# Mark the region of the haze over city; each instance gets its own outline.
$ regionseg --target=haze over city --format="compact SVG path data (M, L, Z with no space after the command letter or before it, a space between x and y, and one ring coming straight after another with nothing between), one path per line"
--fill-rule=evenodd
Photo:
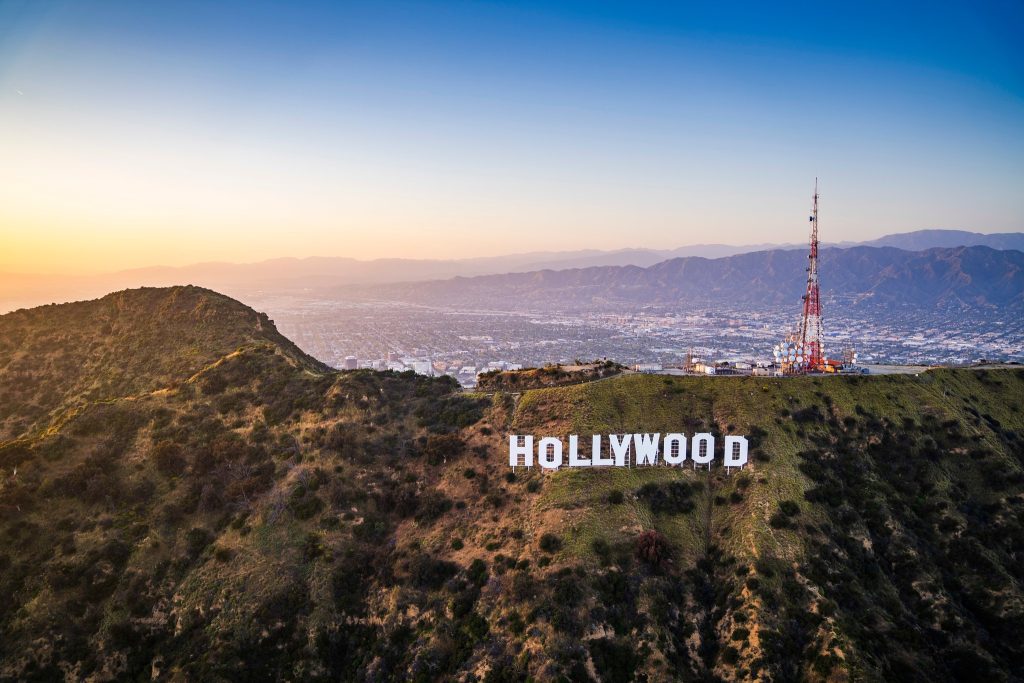
M1019 47L1023 8L1017 3L700 4L586 3L228 3L38 2L5 0L0 12L0 271L61 275L212 261L249 262L283 256L458 258L542 250L642 248L668 249L694 243L804 243L805 213L815 176L822 177L822 230L825 241L856 241L923 228L956 228L991 233L1024 229L1024 57Z

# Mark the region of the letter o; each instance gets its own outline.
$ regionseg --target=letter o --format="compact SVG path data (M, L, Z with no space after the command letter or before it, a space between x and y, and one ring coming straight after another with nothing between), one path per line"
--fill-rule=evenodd
M709 433L697 433L693 438L691 452L691 457L695 464L708 464L712 462L714 458L714 452L715 440L713 435Z
M677 433L671 433L664 436L662 452L664 462L669 465L680 465L686 460L687 454L687 440L685 435ZM677 453L673 456L673 450Z
M541 466L548 469L557 469L562 465L563 459L563 446L561 440L553 437L546 437L541 439L538 445L538 461Z

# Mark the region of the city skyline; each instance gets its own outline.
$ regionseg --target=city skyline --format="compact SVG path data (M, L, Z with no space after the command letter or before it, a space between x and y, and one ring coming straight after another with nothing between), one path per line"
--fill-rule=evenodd
M813 178L821 177L823 240L837 243L926 228L948 228L990 233L1024 230L1024 53L1015 42L1024 14L1012 4L864 5L853 8L730 6L576 3L172 4L0 2L0 220L0 272L71 274L219 261L249 263L277 257L462 258L547 250L646 248L667 249L689 244L803 243Z

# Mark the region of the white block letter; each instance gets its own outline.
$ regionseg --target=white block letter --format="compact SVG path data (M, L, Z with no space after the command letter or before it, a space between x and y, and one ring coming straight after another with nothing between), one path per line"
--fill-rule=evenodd
M614 462L615 466L620 467L626 466L626 460L629 453L630 445L632 438L632 434L626 434L621 436L613 434L609 436L610 445L614 455Z
M539 463L542 467L550 469L556 469L562 465L563 459L563 446L561 440L553 437L544 437L539 441L538 450L538 457Z
M651 465L657 464L658 444L660 433L653 434L634 434L634 443L636 451L636 465L644 464Z
M520 436L512 434L509 438L509 464L514 467L521 464L529 467L533 467L533 435L524 436L525 442L520 446ZM524 462L520 463L518 459L523 456Z
M709 433L699 433L694 436L691 451L691 456L695 464L709 464L713 461L714 455L714 437Z
M725 444L724 465L727 467L741 467L748 462L748 443L746 438L742 436L725 436Z
M687 456L686 452L687 440L685 435L677 433L665 434L662 448L663 458L666 464L673 465L680 465L685 461Z
M600 466L611 466L615 463L611 457L601 457L602 449L602 436L594 434L592 438L592 450L593 464L595 467Z
M578 452L578 435L569 435L569 466L574 467L588 467L592 465L591 459L587 458L580 458Z

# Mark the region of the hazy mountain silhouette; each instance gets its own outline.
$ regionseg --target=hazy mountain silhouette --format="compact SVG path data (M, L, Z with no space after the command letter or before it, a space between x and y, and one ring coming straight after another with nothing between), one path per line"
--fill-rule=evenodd
M1024 250L1024 233L1000 233L986 234L957 230L943 230L933 229L888 235L861 243L864 246L888 246L913 251L917 251L939 247L948 248L963 246L985 246L995 249Z
M338 296L384 299L471 308L525 308L592 309L621 304L676 304L684 302L712 305L717 303L767 305L798 300L804 289L803 273L807 257L803 250L770 250L714 259L691 257L671 259L646 268L634 266L608 266L562 270L547 270L417 283L343 288ZM827 248L821 251L822 291L825 296L840 293L859 297L860 304L901 305L953 308L1024 307L1024 252L983 247L962 247L911 252L889 247L856 247L847 249Z
M747 253L783 249L805 249L803 244L771 244L749 245L699 244L668 250L643 249L554 251L540 251L489 257L458 259L410 259L392 258L368 260L346 257L279 258L255 263L208 262L179 267L159 266L133 269L95 276L44 276L0 273L0 311L49 303L94 298L114 290L144 286L170 286L186 283L212 288L243 299L273 293L300 293L346 285L372 285L511 273L607 266L629 266L648 267L671 259L683 257L722 258ZM915 251L937 247L972 246L981 245L999 249L1024 249L1024 233L984 234L950 230L924 230L916 232L890 235L862 244L869 246L890 246ZM835 246L856 246L852 242Z

